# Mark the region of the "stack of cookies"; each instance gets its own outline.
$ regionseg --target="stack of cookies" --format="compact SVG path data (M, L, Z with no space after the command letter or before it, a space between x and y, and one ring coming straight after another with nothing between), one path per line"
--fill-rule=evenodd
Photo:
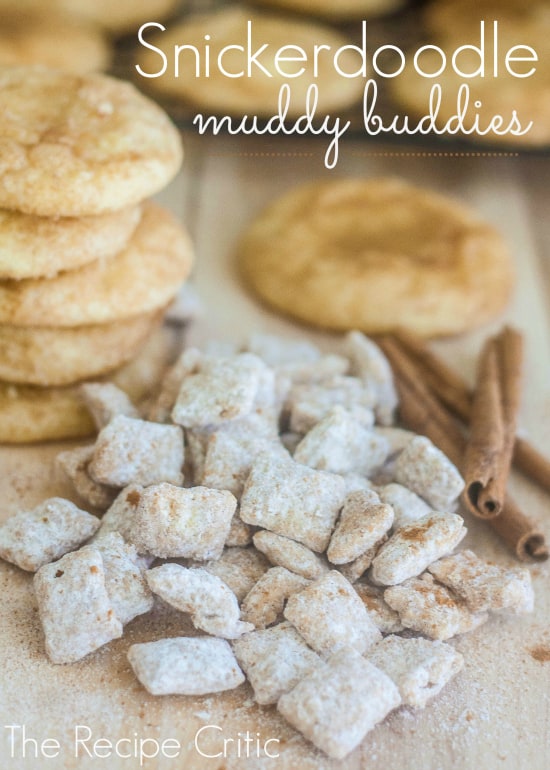
M440 72L437 77L424 77L413 66L407 66L400 75L389 81L394 98L416 121L428 114L431 89L435 82L441 86L440 104L436 112L436 126L443 131L449 122L454 128L458 106L466 130L456 133L456 139L466 139L470 142L518 147L547 148L550 143L550 68L546 55L550 30L550 12L546 0L430 0L423 9L422 16L432 43L422 54L421 65L424 72ZM512 58L518 50L523 50L524 60ZM447 66L441 70L442 54L446 57ZM482 21L484 25L483 37L481 30Z
M75 76L37 67L0 68L0 283L0 441L20 442L83 435L93 429L89 416L79 402L75 383L116 372L115 379L137 398L148 388L163 357L150 337L160 325L164 311L189 273L193 253L187 234L171 214L146 199L166 185L178 171L183 157L179 134L163 111L128 84L100 75Z

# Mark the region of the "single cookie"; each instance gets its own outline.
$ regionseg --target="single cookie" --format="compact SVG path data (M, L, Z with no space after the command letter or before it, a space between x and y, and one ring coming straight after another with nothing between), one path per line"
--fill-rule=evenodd
M419 119L430 114L430 93L435 83L441 86L441 103L437 111L436 126L444 132L449 121L454 137L478 143L503 144L508 146L543 147L550 143L550 67L547 61L540 61L533 75L527 78L517 78L501 69L497 78L490 76L460 77L450 64L452 53L455 48L455 42L446 41L442 46L447 56L448 66L439 76L430 78L420 75L412 66L408 66L400 75L390 81L390 87L395 100L402 105L413 117L410 125L415 126ZM478 71L481 59L473 50L467 49L456 59L461 72L472 73ZM422 70L428 74L441 70L442 56L433 50L426 50L419 59ZM517 72L527 72L534 66L534 62L520 62L517 66ZM464 113L462 124L467 131L456 131L457 115ZM494 116L503 116L495 132L491 127ZM460 90L468 90L467 101L464 108ZM489 46L488 60L492 60L492 50ZM514 112L518 116L514 122Z
M187 233L171 214L154 203L146 202L141 220L128 245L114 258L94 262L78 269L62 273L52 279L33 279L0 282L0 323L18 326L58 326L69 327L82 325L108 323L153 311L166 306L176 294L182 281L187 277L192 263L192 247Z
M388 332L400 324L428 337L459 332L481 324L502 310L510 294L513 276L510 258L500 235L473 212L455 201L397 179L379 178L368 180L351 179L309 184L292 190L270 205L250 226L238 248L240 268L246 283L269 305L306 323L334 330L359 329L368 333Z
M97 430L91 416L81 398L78 385L61 388L44 388L29 386L20 386L4 382L0 386L0 443L19 444L92 436ZM125 391L134 402L138 403L152 394L158 386L163 375L174 354L174 335L164 327L153 335L137 358L108 377L104 381L112 382Z
M276 9L294 11L335 21L343 21L358 18L369 18L386 14L396 11L404 5L405 0L340 0L336 2L332 0L251 0L255 5L268 6Z
M437 40L452 41L458 45L471 44L480 45L480 22L484 20L488 46L493 44L493 21L498 21L498 33L502 51L517 45L528 45L536 49L541 59L545 50L550 32L550 10L545 0L432 0L423 11L425 25ZM489 67L493 63L489 57Z
M40 217L0 208L0 279L15 279L43 277L52 277L60 271L71 270L96 260L109 258L120 252L128 243L141 218L141 206L132 206L119 211L98 216L68 218Z
M165 113L130 84L99 74L77 76L40 67L0 67L0 111L2 115L2 129L0 137L0 207L46 216L78 216L98 214L135 204L164 187L176 173L181 163L182 151L179 134Z
M66 328L54 327L28 327L0 326L0 379L15 383L49 386L63 386L82 380L100 376L122 365L134 357L143 345L155 326L161 323L162 311L154 311L125 320L104 324Z
M41 13L18 12L14 10L3 16L0 34L0 64L9 66L24 65L41 65L78 74L106 70L109 66L111 58L111 50L104 35L94 26L75 21L64 16L52 16Z
M180 4L180 0L118 0L114 2L110 0L48 0L47 6L49 11L66 14L83 20L101 27L116 35L136 32L141 23L152 20L159 21L173 12ZM33 12L44 12L44 0L23 0L25 8ZM0 10L11 10L21 5L21 0L0 0Z
M284 83L290 83L291 94L288 115L303 115L306 105L306 93L313 83L319 88L317 111L323 113L344 109L360 99L364 85L361 78L344 78L334 69L333 58L336 50L350 43L347 39L330 28L315 24L285 19L278 16L256 13L236 7L229 7L213 13L195 16L172 27L166 32L145 35L145 41L166 52L168 68L162 76L141 81L155 91L176 98L183 98L208 112L272 116L278 113L279 90ZM196 77L196 59L184 50L179 57L179 77L175 77L174 46L184 44L204 48L206 35L210 35L210 75L204 77L204 64L201 59L200 77ZM247 73L247 20L252 22L252 39L268 46L258 59L259 66L251 69L251 77ZM163 65L159 52L143 47L137 57L142 72L153 75ZM275 56L279 48L297 45L307 53L308 61L281 57L278 72L275 65ZM339 57L339 65L343 72L357 72L357 55L348 50ZM314 75L314 46L330 46L330 53L318 55L318 75ZM222 74L214 64L225 47L221 63L227 73L243 72L245 76L236 78ZM280 71L291 74L287 78ZM292 75L304 70L298 77Z
M40 13L10 11L2 17L2 26L0 30L0 65L29 65L40 64L57 69L61 69L77 74L108 69L111 57L110 48L103 34L93 26L71 20L66 17Z

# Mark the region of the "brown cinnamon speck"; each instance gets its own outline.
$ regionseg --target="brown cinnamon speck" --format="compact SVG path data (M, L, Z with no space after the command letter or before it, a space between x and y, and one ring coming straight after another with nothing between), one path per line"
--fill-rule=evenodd
M533 659L541 663L550 662L550 647L542 645L539 645L528 649L530 654Z
M141 497L138 491L132 490L132 491L128 493L127 498L126 498L128 503L133 506L137 506L139 504Z

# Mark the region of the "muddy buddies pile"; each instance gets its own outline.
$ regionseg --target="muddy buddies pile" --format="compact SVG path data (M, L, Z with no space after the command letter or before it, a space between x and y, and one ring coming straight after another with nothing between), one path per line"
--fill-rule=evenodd
M166 378L160 394L145 416L138 413L127 397L112 384L86 384L81 393L100 430L95 444L61 453L57 459L85 506L105 511L101 519L60 498L49 499L33 511L16 513L0 530L0 556L32 573L48 657L54 663L73 663L123 634L123 626L161 600L190 616L198 635L131 645L127 657L140 682L152 694L202 695L235 688L248 679L259 705L275 704L285 719L331 758L344 758L372 728L402 704L422 708L462 668L463 658L446 640L486 623L490 612L527 613L534 608L530 574L525 568L508 569L482 562L471 550L454 551L466 533L462 517L455 512L464 483L457 469L430 440L393 425L397 401L390 366L378 346L358 332L348 334L342 355L324 355L310 343L255 334L241 352L219 345L185 350Z

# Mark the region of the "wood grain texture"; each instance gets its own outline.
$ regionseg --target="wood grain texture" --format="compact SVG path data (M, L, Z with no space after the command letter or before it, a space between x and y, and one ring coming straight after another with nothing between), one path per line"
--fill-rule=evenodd
M75 724L88 725L99 738L177 738L183 746L179 759L150 759L143 766L152 770L388 770L546 770L550 765L550 661L544 662L541 650L550 650L550 569L547 564L531 567L536 593L536 613L523 619L496 617L478 631L452 641L466 657L465 669L424 712L400 709L368 735L362 746L342 762L329 761L286 725L273 709L254 706L248 684L226 695L198 698L149 696L134 678L124 654L131 643L193 632L183 617L165 607L132 622L121 638L73 666L52 666L45 657L30 577L4 562L0 566L0 653L2 685L0 691L0 764L2 770L139 769L139 759L74 757L72 741ZM272 152L314 153L307 155L253 157L254 143L188 139L185 172L161 198L193 229L198 257L194 279L208 310L190 333L190 342L201 342L210 336L239 340L255 329L311 338L327 349L338 349L338 337L308 332L260 308L240 287L231 260L235 240L244 225L262 205L294 183L329 175L322 167L323 146L276 142ZM550 315L542 258L543 228L536 219L548 210L548 191L535 180L544 176L550 161L542 160L525 175L521 159L481 158L448 159L368 156L368 146L346 146L335 174L397 174L462 198L503 229L517 260L518 288L505 319L526 332L527 373L520 423L538 447L550 447ZM22 449L0 448L0 517L52 495L70 493L52 471L57 445ZM221 739L247 732L281 740L279 759L237 756L235 743L227 743L227 757L205 758L193 746L197 730L207 724L219 726L202 745L205 754L222 752ZM63 744L60 756L54 759L10 758L5 725L26 724L27 734L37 738L56 737ZM475 357L485 336L495 331L500 322L465 337L437 342L437 350L472 381ZM515 564L513 557L486 526L466 514L469 531L465 545L498 563ZM524 479L514 475L513 489L526 511L543 519L546 535L550 535L550 498ZM546 197L546 206L533 207L530 189Z

